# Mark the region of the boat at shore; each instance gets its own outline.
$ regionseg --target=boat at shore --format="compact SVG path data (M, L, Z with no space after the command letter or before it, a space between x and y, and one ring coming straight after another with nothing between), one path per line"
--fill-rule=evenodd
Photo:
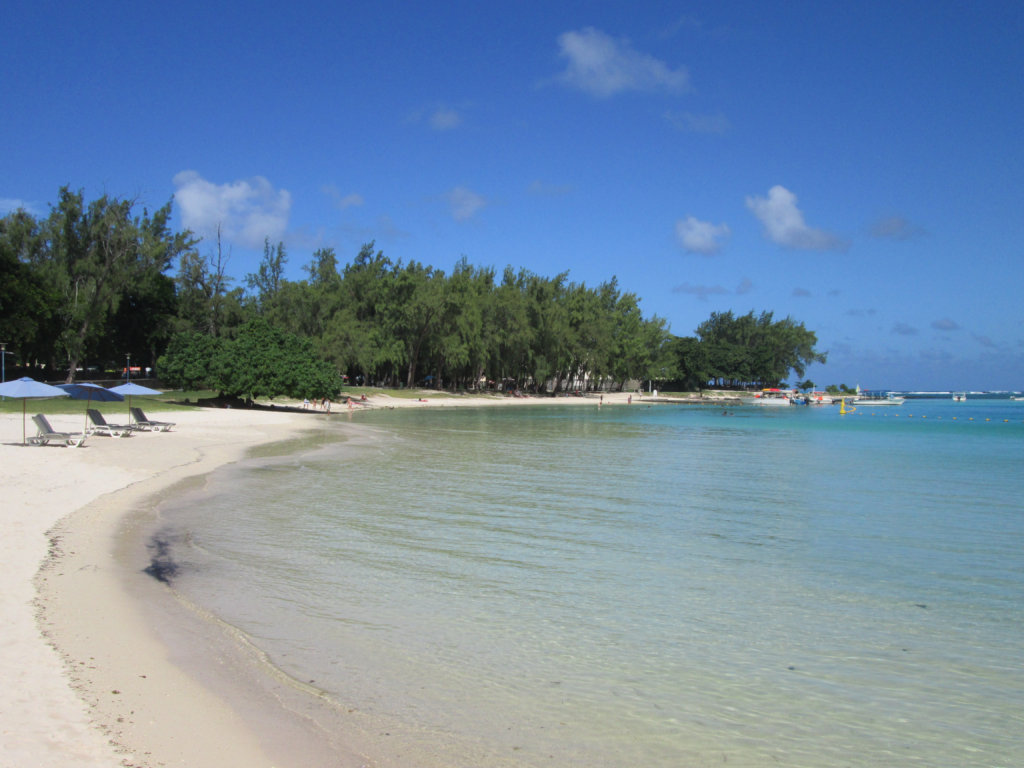
M778 389L764 389L761 393L757 394L751 402L753 405L764 406L786 406L794 404L791 394L793 393Z

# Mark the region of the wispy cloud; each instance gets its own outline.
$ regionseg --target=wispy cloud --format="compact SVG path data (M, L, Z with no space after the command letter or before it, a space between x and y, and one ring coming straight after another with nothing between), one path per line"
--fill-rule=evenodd
M719 285L710 286L694 285L684 282L684 283L671 289L673 293L680 293L692 295L702 301L707 301L710 295L726 295L730 293L727 289Z
M706 115L699 115L688 112L676 112L668 111L663 116L678 129L701 134L722 135L728 132L732 127L730 121L721 113Z
M896 322L892 328L891 333L903 336L913 336L918 334L918 329L902 322Z
M470 219L487 205L486 199L466 187L458 186L443 196L450 206L452 216L459 223Z
M859 309L850 309L843 313L847 316L856 317L872 316L876 314L876 309L869 309L865 310Z
M785 247L809 250L844 250L849 244L835 235L826 231L809 227L805 222L803 213L797 206L797 196L779 184L770 189L767 198L757 197L746 197L747 206L764 227L764 234L769 240Z
M747 277L743 277L735 292L738 295L744 295L750 292L754 287L752 280Z
M437 131L446 131L454 129L461 125L463 121L463 113L455 109L442 104L436 104L432 106L420 107L408 115L407 122L414 124L419 124L425 121L428 126Z
M988 348L993 348L997 346L995 342L987 335L981 335L972 333L973 338L982 346Z
M810 291L803 288L798 287L793 289L792 296L794 298L808 298L812 295Z
M202 237L214 235L219 224L225 239L248 248L260 248L266 236L275 241L282 237L288 224L292 202L291 194L285 190L275 190L268 180L260 175L219 185L203 179L198 172L188 170L174 175L175 196L184 226Z
M527 189L527 193L532 196L543 197L556 197L570 194L574 191L574 187L570 184L548 184L540 180L536 180L531 183Z
M566 32L558 37L559 56L566 60L566 70L556 77L565 86L581 90L599 98L606 98L624 91L663 91L681 93L689 90L689 74L685 67L671 68L665 63L633 49L628 40L617 40L591 26L577 31Z
M340 210L344 210L350 207L358 207L364 205L365 201L362 195L354 192L343 196L335 185L331 184L322 186L321 191L333 200L333 205Z
M841 290L839 289L831 289L827 292L827 296L832 297L837 297L841 295Z
M948 332L960 330L960 326L950 318L946 317L939 320L936 320L931 323L931 328L944 332Z
M703 29L703 25L701 21L694 16L684 15L661 31L657 36L661 39L667 39L674 36L684 30L692 30L699 31Z
M431 127L440 131L450 130L459 126L462 122L462 117L456 110L440 107L431 114L428 121Z
M929 233L923 228L912 223L902 216L894 215L879 218L870 229L872 237L902 241L925 236Z
M676 222L676 234L680 244L686 251L706 256L711 256L719 252L722 247L722 241L728 238L731 234L729 227L723 223L715 226L710 222L701 221L691 215L685 219L681 219Z
M37 204L14 198L0 198L0 215L5 216L15 211L22 210L34 216L38 216L42 215L42 211Z

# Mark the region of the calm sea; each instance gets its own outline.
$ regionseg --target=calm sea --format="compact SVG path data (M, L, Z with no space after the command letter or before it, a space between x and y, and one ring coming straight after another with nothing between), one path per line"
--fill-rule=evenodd
M164 509L181 572L174 586L250 636L279 668L348 707L376 716L422 743L437 739L448 764L632 766L728 765L753 766L1011 766L1024 762L1024 403L919 401L840 416L836 407L713 409L675 406L502 408L378 412L359 416L351 433L344 415L337 419L339 444L276 459L255 459L217 473L208 488Z

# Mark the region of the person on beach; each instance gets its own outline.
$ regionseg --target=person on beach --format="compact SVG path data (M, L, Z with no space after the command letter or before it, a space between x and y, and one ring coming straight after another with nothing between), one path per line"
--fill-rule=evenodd
M353 412L354 408L351 398L349 398L348 403L348 410L350 414Z
M303 408L304 409L308 409L310 404L308 397L304 399Z
M632 397L633 396L629 395L627 400L627 404L631 404L632 402Z

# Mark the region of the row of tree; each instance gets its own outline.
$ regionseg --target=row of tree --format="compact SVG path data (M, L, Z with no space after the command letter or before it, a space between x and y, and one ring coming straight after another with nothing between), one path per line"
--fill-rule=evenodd
M232 394L274 394L261 384L242 383L244 363L255 338L280 350L276 365L295 365L296 355L327 361L334 372L354 382L410 386L428 381L434 387L475 388L488 381L492 386L560 390L623 385L626 381L651 379L686 387L770 385L824 357L815 351L816 336L791 318L776 322L770 313L741 316L714 313L690 339L671 336L664 319L642 316L637 295L620 289L614 278L595 287L569 281L567 272L549 278L524 270L477 267L462 259L449 273L415 261L394 261L368 243L349 264L340 265L332 247L316 250L302 280L286 280L287 249L266 241L259 267L238 286L227 272L231 257L218 235L203 252L190 232L176 233L169 228L170 203L151 215L144 208L138 216L135 201L104 197L87 204L80 193L63 188L46 218L17 211L0 220L0 334L24 364L65 371L70 381L83 366L118 367L128 352L135 362L153 366L170 382L201 384ZM313 365L298 382L279 379L269 388L312 396L331 396L338 382Z

